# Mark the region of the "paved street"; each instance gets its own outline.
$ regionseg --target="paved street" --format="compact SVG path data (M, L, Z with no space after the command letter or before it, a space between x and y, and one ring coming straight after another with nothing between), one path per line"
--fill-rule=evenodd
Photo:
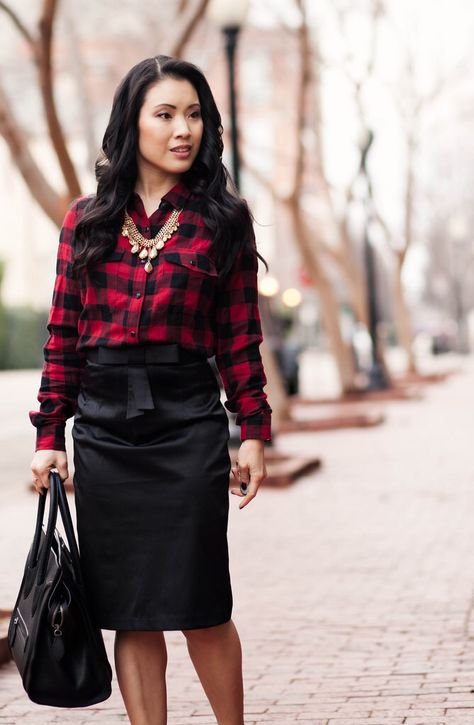
M474 361L462 361L462 371L440 384L425 387L424 400L386 404L386 424L375 428L279 436L278 447L285 451L322 455L324 467L285 490L262 488L255 502L240 512L232 496L229 537L235 603L234 616L244 647L246 702L246 724L307 722L316 725L472 725L474 721L474 459ZM34 431L26 412L34 406L39 373L28 371L0 375L3 412L1 424L2 466L0 494L0 608L12 605L32 532L36 507L35 496L25 492L33 449ZM0 725L43 725L47 723L108 724L127 722L116 681L111 699L95 707L74 711L35 706L26 698L13 663L0 669ZM169 648L168 682L170 725L209 725L215 721L189 659L181 632L165 633ZM112 635L109 631L105 637L111 657Z

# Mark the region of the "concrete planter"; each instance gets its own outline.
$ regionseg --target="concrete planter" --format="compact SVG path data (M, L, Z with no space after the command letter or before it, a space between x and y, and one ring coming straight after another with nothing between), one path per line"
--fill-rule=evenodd
M12 613L10 610L4 610L0 609L0 665L4 664L11 660L11 654L7 642L7 633L10 620Z

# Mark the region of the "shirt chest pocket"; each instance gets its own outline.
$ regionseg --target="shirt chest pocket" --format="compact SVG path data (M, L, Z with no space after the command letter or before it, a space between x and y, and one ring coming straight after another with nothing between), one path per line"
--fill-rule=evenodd
M164 285L169 289L172 300L176 302L191 304L199 303L206 307L206 302L210 303L213 299L218 278L218 272L214 262L208 255L198 252L183 250L160 252L160 284Z
M115 249L103 259L90 266L88 272L91 283L94 287L102 289L117 289L120 281L120 271L122 267L121 263L125 250L121 249Z

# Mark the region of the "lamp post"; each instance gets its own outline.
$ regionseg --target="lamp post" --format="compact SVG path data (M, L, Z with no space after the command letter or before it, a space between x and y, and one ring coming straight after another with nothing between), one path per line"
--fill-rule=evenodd
M454 309L457 325L457 346L459 354L466 354L470 352L466 317L466 312L464 302L464 280L466 265L467 265L466 250L469 231L467 221L462 214L451 216L448 223L448 232L451 244L452 265L452 273L451 273L454 303Z
M240 172L237 115L237 99L235 79L235 56L239 33L246 17L248 6L248 0L210 0L206 12L209 18L220 28L224 35L227 60L229 95L229 104L231 139L232 167L232 175L236 188L240 192Z
M378 322L377 299L377 283L374 252L370 237L370 226L373 216L373 192L367 168L367 157L373 142L374 136L372 130L368 129L361 134L360 142L361 158L359 172L364 178L366 183L365 208L366 212L364 230L364 252L366 271L368 314L368 330L372 344L371 365L368 372L369 378L368 390L379 390L386 389L389 385L383 363L380 357L377 332Z
M237 117L237 98L235 78L235 56L239 33L244 22L248 7L248 0L210 0L206 9L206 16L223 32L227 61L229 96L230 133L231 138L232 176L236 189L240 193L240 172ZM229 446L238 447L240 443L240 432L235 422L235 415L228 412L229 424Z

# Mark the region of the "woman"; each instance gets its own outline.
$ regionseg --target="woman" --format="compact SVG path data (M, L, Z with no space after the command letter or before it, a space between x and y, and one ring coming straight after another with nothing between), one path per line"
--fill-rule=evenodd
M30 419L37 428L37 444L31 467L39 494L48 488L49 469L56 467L62 479L69 477L64 436L65 420L73 415L74 481L78 536L90 608L99 628L116 630L114 652L117 678L132 725L167 723L165 630L182 630L198 676L220 725L243 724L241 644L231 614L233 601L228 566L227 529L230 462L228 419L220 400L219 385L207 358L214 356L228 398L225 404L241 427L241 444L233 473L241 486L230 491L241 498L239 509L250 503L265 477L264 440L271 440L271 409L263 389L266 381L259 350L262 339L257 292L257 255L251 215L245 201L225 188L229 178L222 161L222 122L208 83L196 65L161 55L134 65L117 88L96 171L97 194L76 199L67 212L60 236L54 292L44 352L45 360L39 393L40 411L30 411Z

